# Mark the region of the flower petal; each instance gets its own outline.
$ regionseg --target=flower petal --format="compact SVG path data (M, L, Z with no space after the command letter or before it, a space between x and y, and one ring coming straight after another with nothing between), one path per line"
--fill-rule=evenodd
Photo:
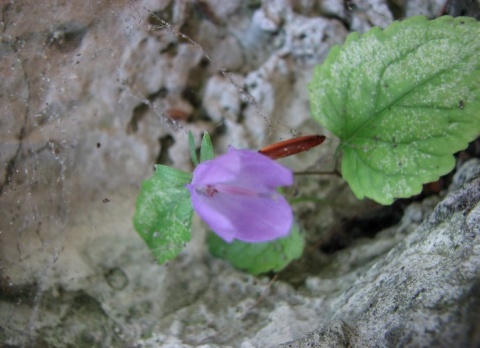
M259 187L265 190L272 190L279 186L289 186L293 184L293 174L290 169L285 167L266 156L255 151L247 150L237 150L230 146L228 154L237 157L241 165L237 180L236 180L235 184L242 187L255 187L260 191Z
M186 185L190 192L193 207L196 212L209 227L227 242L231 242L235 237L235 228L227 217L220 211L216 210L214 206L212 206L212 197L200 193L196 191L194 185Z
M210 227L213 231L226 241L230 242L234 239L241 240L247 242L263 242L272 240L286 236L290 231L293 221L293 216L291 208L285 198L276 192L274 192L269 196L253 196L231 195L220 192L211 197L192 191L192 203L194 208L197 213Z
M215 158L215 159L203 162L197 166L193 174L192 185L208 185L214 183L222 183L235 181L241 166L239 158L229 156L226 154Z
M246 188L253 188L259 192L268 191L280 186L289 186L293 184L293 176L292 171L264 155L254 151L242 149L238 150L230 146L228 152L212 160L206 161L197 166L193 175L192 185L207 185L221 183L231 183L235 182L235 186Z
M192 205L197 214L209 225L211 229L227 242L237 239L248 242L261 242L273 240L288 235L293 221L292 211L287 201L275 190L279 186L285 186L293 184L293 173L287 168L282 166L263 154L249 150L240 150L230 147L227 153L212 160L203 162L195 168L191 185L185 185L191 193Z

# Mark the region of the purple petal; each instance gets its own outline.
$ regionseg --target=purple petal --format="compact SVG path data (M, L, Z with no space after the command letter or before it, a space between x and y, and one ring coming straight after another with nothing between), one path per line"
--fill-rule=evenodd
M226 154L198 165L193 175L192 183L185 186L190 190L193 207L199 216L209 225L211 229L228 243L236 239L248 242L263 242L273 240L288 235L293 221L293 215L287 200L275 191L278 186L285 186L293 184L293 175L291 171L264 155L254 151L246 150L238 150L231 147Z
M219 211L214 209L211 205L211 198L203 194L197 192L193 186L194 185L187 185L187 187L191 193L192 205L197 214L201 217L203 221L209 225L211 229L228 242L231 242L235 237L235 229L228 217L223 214Z
M263 242L272 240L286 236L290 231L293 220L293 215L290 207L286 199L276 192L272 192L270 196L265 196L259 195L255 196L235 195L219 192L212 197L206 195L190 189L192 194L192 203L195 210L200 217L209 225L211 229L227 242L231 242L235 239L241 240L247 242Z
M228 153L211 160L203 162L197 166L193 174L192 185L206 185L214 183L222 183L235 181L240 170L241 164L239 158L228 156Z
M293 174L289 169L281 165L264 155L254 151L248 150L240 150L230 147L227 153L212 160L201 163L195 170L192 181L192 185L207 185L217 183L230 183L234 182L237 187L252 188L258 191L269 191L279 186L289 186L293 184Z
M240 160L241 166L239 174L238 183L242 186L249 186L262 187L268 189L273 189L279 186L289 186L293 184L293 174L290 170L266 156L257 152L248 150L237 150L230 146L228 154L235 156Z

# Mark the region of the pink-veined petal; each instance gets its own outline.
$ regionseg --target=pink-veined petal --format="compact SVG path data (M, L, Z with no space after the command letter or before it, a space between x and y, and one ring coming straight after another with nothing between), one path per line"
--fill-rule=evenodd
M192 203L194 209L201 218L209 225L211 229L228 243L236 239L248 242L261 242L270 241L288 235L293 221L292 211L287 201L275 190L279 186L290 186L293 182L293 175L291 171L264 155L250 150L238 150L231 147L227 153L212 160L201 163L194 171L192 183L186 186L191 193Z
M226 241L231 242L235 237L235 229L228 217L224 215L221 211L216 210L212 204L212 198L204 194L197 192L192 185L186 185L191 194L192 204L195 211L210 228ZM216 231L221 231L221 234Z
M258 191L267 190L271 190L279 186L289 186L293 184L293 173L287 168L264 155L254 151L248 150L237 150L230 146L228 154L237 157L241 165L238 177L236 181L236 185L244 187L256 187Z
M231 158L226 155L222 155L212 160L206 161L197 166L193 174L192 185L206 185L214 183L221 183L235 181L241 166L239 158Z
M228 242L236 239L248 242L262 242L269 241L286 236L290 231L293 221L292 211L287 201L279 194L274 192L269 196L256 196L234 195L219 192L212 197L197 193L192 196L192 200L193 206L197 213L210 227L215 233Z

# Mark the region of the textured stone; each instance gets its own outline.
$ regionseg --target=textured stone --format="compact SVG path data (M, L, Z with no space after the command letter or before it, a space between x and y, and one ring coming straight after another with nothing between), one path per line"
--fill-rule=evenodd
M329 307L327 311L335 314L330 318L323 316L318 329L301 339L281 346L288 347L407 346L445 346L476 347L480 343L479 330L479 303L480 251L478 228L480 193L480 177L477 175L457 190L452 192L440 202L423 223L389 251L381 255L366 268L362 266L350 270L356 276L347 284L341 281L341 274L336 275L337 290L334 309ZM313 291L319 285L316 295L320 297L332 295L326 292L319 279L308 283ZM471 170L468 163L456 174L457 178L464 177L464 172Z
M332 45L343 42L348 28L365 31L373 24L385 26L392 20L385 1L359 2L350 9L338 1L293 3L283 0L256 2L232 1L149 0L96 2L72 1L11 1L2 5L0 59L0 342L8 346L95 347L273 347L291 340L293 346L315 342L319 346L431 345L458 342L478 346L478 230L480 210L478 200L478 162L467 162L456 175L449 194L430 216L439 199L434 197L408 205L399 223L371 237L358 239L334 254L306 251L305 260L273 278L249 276L212 257L205 251L205 226L194 218L193 238L179 258L160 267L132 227L132 217L141 180L151 175L156 161L190 171L187 135L191 130L198 144L202 131L209 130L219 154L230 144L241 147L257 148L292 135L324 132L310 118L306 87L314 65L322 61ZM350 217L352 211L369 211L369 202L358 202L343 181L335 177L309 178L298 178L298 194L318 197L318 202L303 202L294 207L311 241L321 239L339 220ZM333 150L336 143L329 134L322 147L283 161L298 171L315 165L322 170L334 168Z
M349 18L351 31L364 33L374 26L385 28L392 22L393 18L388 6L387 1L383 0L361 0L350 3L347 14Z
M435 18L443 14L441 13L445 8L445 1L441 0L427 0L429 1L421 0L411 0L406 4L406 8L405 15L408 17L414 15L422 15L426 16L430 18Z

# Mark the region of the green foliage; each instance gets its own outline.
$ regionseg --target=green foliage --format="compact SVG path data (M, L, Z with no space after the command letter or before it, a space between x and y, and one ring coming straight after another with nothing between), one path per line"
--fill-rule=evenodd
M210 136L209 136L208 132L204 132L201 145L200 156L200 161L202 162L204 161L213 159L214 156L213 147Z
M235 267L255 275L272 271L280 271L293 260L298 258L302 255L304 246L304 238L300 233L297 226L293 226L291 232L287 237L270 242L258 243L247 243L236 240L231 243L227 243L215 234L211 232L208 237L208 243L210 251L214 256L227 260Z
M205 131L203 135L202 140L200 152L200 162L213 159L214 158L214 154L212 142L208 132ZM192 161L196 167L199 163L196 151L195 141L193 135L191 131L189 131L188 136L190 156Z
M133 221L136 230L150 248L156 259L160 264L165 262L174 258L179 254L191 237L192 208L189 191L183 186L191 182L191 174L180 171L173 168L161 165L157 165L153 177L144 181L136 204L136 209Z
M192 162L195 166L198 165L198 160L196 150L195 143L193 135L191 131L189 131L188 135L189 145L190 155Z
M313 79L309 86L312 113L315 120L342 140L339 148L343 151L342 174L358 198L369 197L383 204L390 204L395 198L406 197L419 193L423 183L434 181L454 168L454 153L462 149L480 133L480 23L473 19L461 17L453 19L447 16L430 21L423 17L414 17L393 24L383 31L377 28L360 37L357 33L349 35L343 47L334 47L325 62L316 68Z

